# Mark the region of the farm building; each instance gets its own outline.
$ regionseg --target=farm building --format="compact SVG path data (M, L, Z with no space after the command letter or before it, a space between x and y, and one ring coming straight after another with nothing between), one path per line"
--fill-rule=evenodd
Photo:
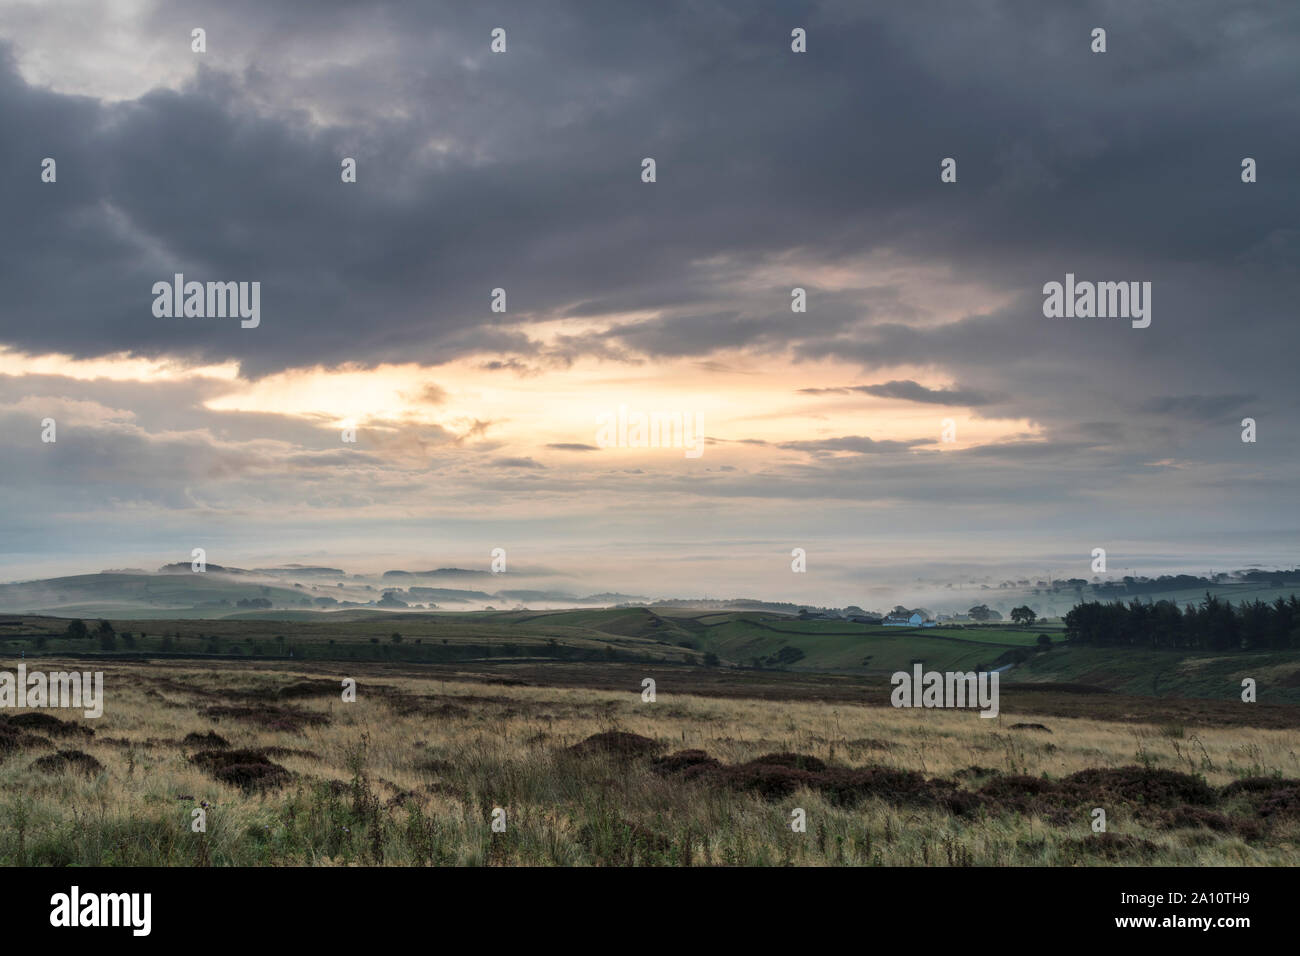
M914 612L908 616L892 614L886 616L882 623L887 626L920 627L932 627L936 626L936 622L931 620L925 620L920 613Z

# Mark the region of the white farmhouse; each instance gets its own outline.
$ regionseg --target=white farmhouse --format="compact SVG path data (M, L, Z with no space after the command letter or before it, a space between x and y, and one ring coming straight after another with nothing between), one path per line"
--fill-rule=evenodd
M913 613L909 616L891 614L886 617L882 623L887 626L920 627L924 622L922 616L918 613Z
M886 626L915 627L935 627L937 622L933 620L927 620L918 612L914 612L909 615L893 614L887 615L881 623Z

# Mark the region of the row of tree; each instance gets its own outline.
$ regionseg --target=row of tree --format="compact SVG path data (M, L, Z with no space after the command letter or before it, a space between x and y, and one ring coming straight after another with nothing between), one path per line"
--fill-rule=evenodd
M1236 606L1207 593L1200 605L1189 604L1181 610L1176 603L1166 600L1144 603L1135 599L1126 604L1118 600L1112 603L1090 602L1075 606L1064 618L1067 640L1099 646L1132 646L1221 650L1300 648L1300 601L1294 593L1288 600L1280 597L1271 603L1243 601Z
M980 622L996 622L1002 620L1002 616L998 611L990 609L985 603L968 609L967 614L973 620ZM1038 617L1036 612L1026 605L1014 608L1010 612L1010 617L1015 624L1031 625Z

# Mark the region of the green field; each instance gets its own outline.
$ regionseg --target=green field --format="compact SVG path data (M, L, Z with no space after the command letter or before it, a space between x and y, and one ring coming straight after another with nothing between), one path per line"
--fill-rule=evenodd
M1260 700L1278 703L1300 703L1300 653L1291 651L1216 653L1190 653L1172 650L1116 649L1089 647L1072 647L1061 651L1038 655L1015 670L1015 681L1092 684L1126 694L1187 697L1239 697L1242 678L1254 678L1260 688Z
M1035 645L1040 633L1060 633L1049 626L1030 629L987 627L919 629L861 625L831 620L802 620L764 612L662 613L646 608L588 610L437 613L349 611L248 611L213 620L110 618L117 636L111 652L243 655L247 656L435 661L516 657L666 661L786 669L809 672L871 673L899 670L918 660L938 669L965 669L993 666L1006 653ZM75 640L64 636L68 619L18 615L0 620L0 641L8 651L46 654L108 651L96 637ZM86 619L92 633L99 621ZM124 634L132 635L134 646L128 646Z
M1300 703L1300 652L1216 654L1068 646L1058 625L918 628L869 626L834 620L803 620L766 612L661 612L640 607L590 610L433 613L350 611L251 611L214 620L110 619L116 637L105 643L96 632L99 619L87 619L88 638L67 637L67 618L20 616L0 618L0 646L6 657L55 655L268 658L311 660L371 660L397 663L594 661L669 664L849 675L887 675L921 662L927 670L966 671L1013 665L1002 678L1012 682L1086 684L1134 695L1228 698L1238 695L1242 677L1254 677L1273 703ZM1043 652L1037 644L1042 633L1051 636L1052 647Z

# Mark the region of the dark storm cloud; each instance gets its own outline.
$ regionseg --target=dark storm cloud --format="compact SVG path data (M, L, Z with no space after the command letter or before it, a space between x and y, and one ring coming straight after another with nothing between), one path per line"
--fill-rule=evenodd
M237 359L253 372L321 362L436 361L474 350L529 355L540 347L487 310L490 288L507 286L512 316L597 313L614 308L668 309L674 316L624 326L618 338L634 351L673 356L737 346L772 349L795 343L806 356L843 349L845 325L867 309L850 294L793 322L770 287L742 294L717 284L790 249L817 263L836 263L881 246L1027 291L1086 263L1126 264L1148 276L1163 262L1223 262L1295 245L1297 186L1281 172L1300 165L1287 45L1298 29L1282 6L1145 10L1103 3L1050 12L1028 2L865 9L852 4L673 4L593 10L589 4L483 5L471 16L448 4L373 4L366 19L325 4L302 4L291 18L256 4L162 6L150 26L185 36L198 11L214 17L213 50L253 33L246 69L229 74L215 55L184 88L112 105L27 87L8 63L0 76L0 119L7 133L3 194L10 215L0 266L10 296L0 333L19 347L89 355L118 350ZM148 286L178 270L198 279L256 278L263 283L263 327L249 332L226 320L155 320ZM344 35L391 52L365 72L311 60L309 40L324 47ZM929 335L883 327L885 356L898 361L929 358ZM1261 157L1261 183L1243 188L1235 169L1243 153ZM487 54L487 31L500 21L510 27L510 53ZM1026 315L1015 328L983 329L1005 352L1019 346ZM45 154L59 158L59 184L39 184L34 164ZM1086 31L1104 20L1112 52L1090 55ZM337 178L341 155L358 156L359 183L345 188ZM789 53L788 26L808 26L810 53ZM959 158L959 184L938 184L938 158ZM659 182L641 185L638 161L648 154L659 160ZM311 107L330 107L327 126L308 122ZM316 84L302 89L293 77L309 66Z

